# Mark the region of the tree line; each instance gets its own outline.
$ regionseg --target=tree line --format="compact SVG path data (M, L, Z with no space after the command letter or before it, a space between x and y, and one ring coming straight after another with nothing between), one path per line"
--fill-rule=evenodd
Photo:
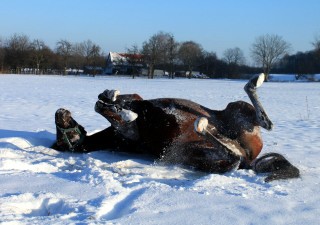
M181 43L177 42L172 34L163 32L158 32L152 36L142 44L141 53L144 57L144 61L149 65L149 78L152 78L155 69L161 69L169 72L169 77L174 78L174 72L182 70L187 72L187 77L191 78L192 72L196 70L212 78L226 77L231 78L236 78L239 74L250 73L256 73L259 69L245 65L244 54L240 48L230 48L225 51L223 60L218 58L215 52L209 52L203 49L201 45L193 41L186 41ZM129 48L128 53L133 52ZM133 49L137 47L134 45Z
M242 50L239 47L229 48L225 50L221 59L217 57L216 53L204 50L200 44L193 41L178 42L171 33L167 33L161 31L153 35L147 40L143 42L140 50L136 44L126 50L127 60L133 69L138 62L134 56L141 55L148 70L148 77L153 79L155 68L169 72L169 78L174 78L176 71L186 71L190 79L193 71L198 71L212 78L239 78L240 75L257 73L262 70L266 75L267 81L270 72L279 73L292 73L302 77L305 74L311 74L320 73L320 38L316 37L313 43L313 50L306 52L299 52L290 56L291 45L280 36L267 34L256 37L250 48L251 57L256 62L256 66L248 66ZM80 43L71 43L70 41L62 39L57 42L54 50L47 46L44 41L38 39L30 40L29 37L23 34L15 34L6 40L0 39L0 63L2 72L6 72L21 73L21 69L30 68L34 74L51 73L67 74L67 68L71 68L79 70L89 67L94 68L90 73L96 74L95 68L104 67L106 62L106 55L102 52L101 47L90 40L84 41ZM138 71L132 70L133 75Z
M95 68L99 66L104 66L105 62L105 57L101 51L101 47L90 40L84 41L80 43L71 43L70 41L61 39L57 42L54 50L47 46L43 40L36 39L31 41L28 36L21 34L15 34L6 40L0 40L0 59L1 71L6 72L18 73L25 72L21 70L29 69L35 74L50 73L67 74L67 68L73 68L77 70L81 70L86 66L91 66Z

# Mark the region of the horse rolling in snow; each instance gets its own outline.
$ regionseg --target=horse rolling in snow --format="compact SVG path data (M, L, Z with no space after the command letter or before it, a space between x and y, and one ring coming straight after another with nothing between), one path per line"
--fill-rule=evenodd
M52 147L57 150L77 152L87 152L106 149L114 151L120 151L150 154L166 162L186 165L205 172L222 173L236 169L252 169L257 173L269 173L265 179L266 183L273 180L299 177L299 170L286 160L282 155L275 153L269 153L257 158L263 146L261 137L260 126L268 130L273 130L273 125L259 101L256 90L264 82L264 73L251 78L244 88L253 105L240 101L229 103L223 111L212 110L191 101L183 99L167 98L143 100L138 94L120 95L118 90L106 90L99 95L94 110L105 117L112 125L108 128L92 135L86 135L85 129L74 120L68 110L58 109L55 115L55 121L57 129L57 137L56 142Z

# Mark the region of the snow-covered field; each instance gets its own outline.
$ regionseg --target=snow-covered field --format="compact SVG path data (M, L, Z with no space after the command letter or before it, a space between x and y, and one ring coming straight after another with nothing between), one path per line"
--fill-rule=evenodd
M319 224L320 206L320 163L320 82L265 82L258 91L261 101L275 125L275 130L270 132L263 130L264 147L263 152L277 152L286 156L301 172L301 178L267 183L263 182L263 175L256 175L250 170L240 170L221 175L217 174L206 174L176 165L170 166L162 165L147 157L122 153L113 153L106 150L84 154L75 154L56 151L50 148L55 139L54 112L61 107L67 108L73 113L73 117L91 133L104 129L110 124L93 109L98 94L105 89L118 89L123 93L139 93L143 98L173 97L190 99L211 108L223 109L229 101L241 100L250 101L243 90L245 81L181 79L157 79L153 80L122 78L7 75L0 75L0 223L7 224Z

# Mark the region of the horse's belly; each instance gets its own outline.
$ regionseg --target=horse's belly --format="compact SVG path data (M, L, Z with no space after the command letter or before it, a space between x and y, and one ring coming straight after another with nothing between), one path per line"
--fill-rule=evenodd
M178 145L202 140L204 139L194 131L194 121L201 116L210 117L209 113L200 105L190 101L181 99L154 99L156 100L137 101L134 106L135 110L138 114L138 118L137 123L139 128L140 140L143 146L147 148L151 153L156 155L160 154L161 155L163 151L173 145L179 144Z
M181 99L175 99L169 104L164 105L162 109L168 116L172 116L174 117L179 129L179 134L175 138L175 142L187 143L190 142L201 141L204 139L194 131L194 124L196 120L200 117L209 117L211 116L206 108L203 107L196 103L187 100Z

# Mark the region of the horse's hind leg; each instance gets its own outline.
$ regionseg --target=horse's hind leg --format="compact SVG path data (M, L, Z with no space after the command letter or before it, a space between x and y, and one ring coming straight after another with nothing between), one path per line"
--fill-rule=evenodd
M258 96L256 92L257 88L261 86L265 78L265 76L262 72L260 75L257 75L250 79L246 85L245 85L244 89L249 97L256 111L256 115L257 121L261 127L262 127L268 130L272 130L273 128L273 124L269 118L268 117L262 105L259 100Z
M268 153L256 159L252 164L252 169L257 173L271 173L264 179L266 183L275 180L283 179L298 178L300 175L299 169L292 165L285 157L280 154L276 153Z
M203 117L201 117L196 120L194 125L194 129L198 134L202 136L213 145L217 147L217 150L214 152L219 155L223 158L228 159L229 163L232 162L231 165L232 163L234 169L243 168L249 168L249 164L247 162L244 157L246 154L246 152L240 145L237 141L229 139L218 132L214 125L209 123L207 118ZM219 153L216 152L219 151Z
M215 129L212 129L212 125L210 125L205 117L203 117L196 120L195 125L195 131L201 135L215 146L218 144L219 146L219 154L228 159L229 164L234 161L233 168L236 168L237 164L239 169L253 169L257 173L268 173L267 177L263 180L266 182L282 179L298 178L300 175L299 169L292 165L285 157L280 154L276 153L268 153L254 160L250 166L248 163L240 153L243 153L244 151L241 146L237 145L237 141L230 140L223 138L217 138L219 135ZM230 143L233 147L229 147Z

